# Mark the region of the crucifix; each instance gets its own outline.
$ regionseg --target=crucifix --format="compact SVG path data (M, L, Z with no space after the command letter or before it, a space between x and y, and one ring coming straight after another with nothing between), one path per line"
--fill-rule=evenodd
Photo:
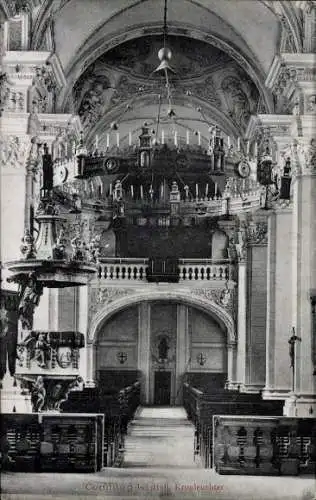
M120 363L120 364L124 364L127 360L127 354L123 352L119 352L117 355L118 359Z
M289 345L290 366L292 369L292 390L294 393L295 385L295 367L296 347L296 343L297 341L301 341L301 337L296 336L294 327L292 327L292 335L288 341Z
M197 360L201 367L202 366L206 363L206 356L202 353L201 353L197 356Z

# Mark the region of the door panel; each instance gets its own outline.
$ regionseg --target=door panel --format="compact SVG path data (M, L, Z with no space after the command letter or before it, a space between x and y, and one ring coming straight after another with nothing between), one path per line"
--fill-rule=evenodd
M154 404L159 405L170 405L171 385L171 372L165 371L156 371L154 381Z

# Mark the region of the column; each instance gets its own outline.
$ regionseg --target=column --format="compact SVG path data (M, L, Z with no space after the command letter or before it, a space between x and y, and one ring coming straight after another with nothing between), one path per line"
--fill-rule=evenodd
M298 338L295 345L294 372L294 384L295 406L286 405L285 409L290 415L301 416L314 416L316 412L316 388L314 372L313 353L314 346L313 337L313 321L311 303L311 296L316 287L316 175L316 168L311 162L312 147L307 140L299 146L304 151L304 155L297 155L297 174L293 184L294 194L293 227L293 241L295 256L294 263L294 278L292 298L293 304L292 325L295 329L295 334Z
M85 353L84 351L85 359L86 372L85 387L91 388L95 387L95 345L93 344L87 344L85 348Z
M77 321L77 329L79 332L84 334L85 340L85 347L80 350L79 369L80 374L88 374L88 370L87 361L88 356L85 353L88 343L88 307L89 303L88 298L88 286L82 286L77 290L78 296ZM95 374L98 367L94 365L93 377L92 380L95 381ZM94 357L92 361L97 361Z
M237 380L239 385L244 385L246 381L246 321L247 315L246 311L247 299L247 263L245 259L243 259L238 261L238 314L237 318L238 330L237 328L238 334L237 361Z
M288 345L288 340L291 334L292 314L292 302L289 296L289 292L292 288L292 268L293 250L291 246L292 228L292 209L290 205L283 207L278 204L270 215L268 221L268 251L267 274L267 314L266 337L266 382L263 394L263 399L283 399L291 389L291 372Z
M138 339L138 368L141 372L141 402L148 405L151 401L150 386L151 381L150 378L150 362L151 358L150 341L151 334L150 321L150 302L144 301L139 304L139 311L138 322L139 326L138 331L139 338Z
M188 349L188 310L186 305L182 304L177 304L177 323L176 366L176 385L175 383L176 392L174 400L175 404L181 404L182 400L182 392L183 376L187 369L188 357L187 359Z
M315 163L316 151L315 139L316 133L315 87L316 79L314 70L316 59L315 54L305 52L300 54L288 53L282 53L275 57L265 84L272 89L278 96L289 98L292 109L290 134L291 138L284 150L284 156L289 157L291 161L293 201L292 226L292 287L287 294L292 297L291 326L294 330L295 349L291 353L291 360L294 365L293 390L289 392L289 398L285 401L284 414L288 416L309 417L314 418L316 413L316 391L313 361L313 340L312 311L310 298L316 287L316 169ZM312 48L310 44L304 42L304 51ZM288 338L292 335L290 330ZM287 349L289 356L289 343ZM304 27L309 29L309 24Z

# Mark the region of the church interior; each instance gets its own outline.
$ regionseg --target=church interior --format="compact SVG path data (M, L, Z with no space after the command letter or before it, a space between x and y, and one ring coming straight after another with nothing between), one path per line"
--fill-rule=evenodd
M1 464L5 494L40 493L43 484L58 496L77 488L75 477L86 478L81 494L132 498L190 497L239 498L312 498L316 457L316 6L315 0L4 0L0 1L1 33L0 150L1 172L1 332L0 336ZM142 478L141 486L129 488L131 477ZM281 481L285 476L292 493L287 497Z

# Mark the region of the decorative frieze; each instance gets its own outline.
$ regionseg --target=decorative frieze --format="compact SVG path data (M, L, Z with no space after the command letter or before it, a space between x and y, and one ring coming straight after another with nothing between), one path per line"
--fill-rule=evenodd
M89 320L94 315L101 309L107 305L120 298L136 292L130 288L105 287L107 288L98 287L90 289L89 306Z
M229 312L232 313L234 306L234 289L230 288L226 285L226 288L205 288L193 289L191 293L202 297L207 300L215 303L221 306Z

